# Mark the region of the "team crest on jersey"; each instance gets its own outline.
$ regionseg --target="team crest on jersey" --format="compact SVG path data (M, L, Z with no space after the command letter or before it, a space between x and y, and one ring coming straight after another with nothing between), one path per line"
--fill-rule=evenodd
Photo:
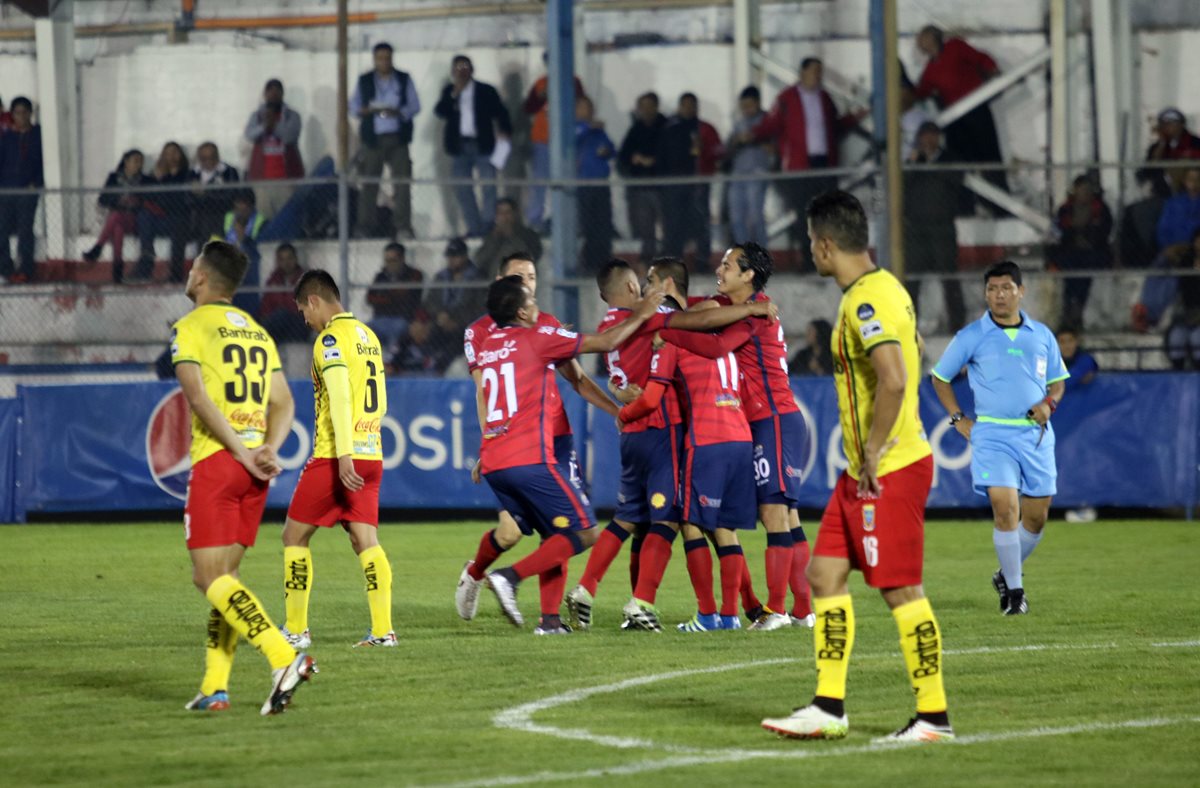
M367 333L362 326L355 326L356 330L361 342L366 343L370 341Z
M248 323L244 316L237 312L233 311L227 311L225 315L229 322L235 326L241 328L247 327Z
M570 521L568 517L560 515L554 518L552 522L555 527L560 529L564 529L570 527Z
M322 344L327 347L333 347L336 343L336 338L332 335L325 335L322 339Z
M862 511L863 521L863 530L867 532L874 531L876 524L876 510L874 504L865 504Z
M872 305L868 303L864 303L859 305L856 313L859 320L867 320L875 315L875 311Z
M660 492L656 492L651 495L650 502L652 507L656 509L662 509L666 504L666 495Z
M1036 373L1039 378L1045 378L1047 373L1048 363L1047 358L1043 356L1039 356L1036 360Z
M467 328L464 333L464 338L468 341L473 340L474 336L474 332L473 328Z

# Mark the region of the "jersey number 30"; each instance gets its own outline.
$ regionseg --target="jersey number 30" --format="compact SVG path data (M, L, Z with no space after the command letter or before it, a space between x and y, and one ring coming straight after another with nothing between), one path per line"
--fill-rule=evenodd
M515 367L513 362L507 362L500 365L498 374L495 367L484 367L482 371L482 382L487 398L487 423L491 423L501 421L514 415L518 409L515 380ZM501 411L497 408L499 397L499 391L501 378L504 385L505 410Z

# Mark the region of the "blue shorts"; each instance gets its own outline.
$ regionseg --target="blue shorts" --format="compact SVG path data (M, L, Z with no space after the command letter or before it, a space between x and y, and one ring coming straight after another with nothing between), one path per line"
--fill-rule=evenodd
M683 503L683 521L711 531L719 527L729 529L754 530L757 520L757 504L753 466L753 444L749 442L731 442L720 444L687 448L679 495Z
M620 437L621 476L618 494L618 504L613 519L633 524L652 523L679 523L679 471L682 458L682 431L677 425L661 429L648 429L641 432L623 433Z
M579 481L570 478L570 469L564 464L534 464L501 469L486 474L485 478L496 496L502 509L509 512L525 535L539 534L545 538L564 531L583 531L595 526L595 518L589 501Z
M807 429L801 412L794 412L758 420L750 423L752 438L754 445L754 471L758 504L780 504L796 508L799 497L807 439Z
M557 464L568 466L570 478L579 481L586 491L586 485L584 485L572 434L554 436L553 441L554 454Z
M1044 436L1038 445L1040 430L1037 426L1024 427L976 422L972 429L970 443L972 452L971 463L973 488L980 495L986 496L989 487L1017 488L1021 495L1031 497L1048 497L1056 494L1055 438L1052 426L1048 426Z

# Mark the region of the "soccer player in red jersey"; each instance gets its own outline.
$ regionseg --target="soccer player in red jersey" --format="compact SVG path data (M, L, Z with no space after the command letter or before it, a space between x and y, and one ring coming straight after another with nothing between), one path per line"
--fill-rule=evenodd
M651 360L650 384L637 401L623 407L619 418L623 423L635 420L658 406L669 385L673 385L688 419L683 470L680 491L689 573L697 596L698 614L678 627L681 631L694 632L740 628L737 609L744 559L735 531L755 527L755 489L751 433L743 411L737 362L733 354L714 360L664 344ZM669 557L673 536L653 531L647 536L637 590L624 614L633 627L654 629L659 616L652 605ZM688 270L678 261L660 258L648 274L649 286L660 289L677 303L687 302ZM700 529L714 535L720 557L722 598L719 617L713 593L711 556ZM753 307L764 314L773 314L769 304L763 301Z
M613 520L597 539L580 582L566 597L572 626L589 628L596 590L625 541L636 531L646 533L653 530L667 540L667 551L678 529L678 487L682 448L682 419L674 389L668 386L658 404L643 416L622 425L620 445L622 471L617 508ZM727 325L763 310L763 304L728 307L703 315L678 313L678 306L665 305L631 338L605 357L611 386L638 394L647 386L651 373L653 332L668 325ZM601 297L610 307L600 325L602 331L628 318L642 291L636 274L626 261L614 258L596 275ZM625 628L654 628L655 619L638 615L626 618ZM639 578L638 545L635 537L631 562L631 590L636 590ZM655 260L656 267L676 262L672 257ZM637 398L636 394L627 399L631 402Z
M630 318L600 335L581 335L561 327L537 326L537 302L520 277L508 276L491 284L488 294L488 312L497 325L479 348L476 361L481 373L485 422L480 455L481 471L504 508L527 535L538 531L544 541L534 553L509 567L490 572L486 578L502 609L513 624L520 627L524 621L515 599L519 582L532 575L542 576L560 574L569 558L591 546L595 542L594 516L579 479L571 477L569 467L554 456L552 427L548 411L556 386L551 367L583 353L609 353L632 335L662 302L661 294L651 293L638 304ZM558 619L559 599L542 598L542 616L536 634L560 634L570 632Z
M520 540L522 533L509 513L501 510L498 526L483 535L474 558L466 563L460 575L456 592L456 608L464 620L473 620L477 609L479 587L487 570L496 559ZM552 422L555 458L569 466L571 478L579 478L579 468L571 428L557 387L551 387L548 412ZM482 432L486 423L482 395L482 372L477 362L478 353L483 341L497 327L490 315L484 314L464 331L464 354L476 386L477 413ZM577 360L571 359L556 366L558 371L586 401L615 417L618 407L585 372ZM512 275L519 276L536 299L537 275L535 263L528 253L518 252L504 257L497 279ZM550 586L542 589L547 598L561 598L565 585L566 577L565 570L562 576L553 578ZM558 328L562 325L551 313L538 310L537 325ZM474 481L480 483L479 462L471 471Z
M754 466L759 516L767 531L766 573L769 595L767 605L751 626L751 630L768 631L795 624L812 626L810 594L805 574L809 557L808 543L797 513L804 452L808 438L805 422L789 385L787 351L782 323L748 319L712 335L681 331L673 327L659 333L662 339L707 358L718 359L733 354L745 385L741 393L754 442ZM769 252L754 242L730 247L717 269L718 296L711 301L716 304L744 304L770 301L764 290L774 268ZM789 585L795 598L790 619L784 612Z

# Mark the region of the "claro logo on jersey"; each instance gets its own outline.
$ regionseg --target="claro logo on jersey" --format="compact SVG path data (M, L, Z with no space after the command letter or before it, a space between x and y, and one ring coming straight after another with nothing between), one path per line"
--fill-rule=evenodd
M508 359L510 355L516 352L516 340L505 340L501 348L493 350L484 350L479 354L478 365L484 365Z
M190 472L191 414L186 399L181 390L177 389L162 398L152 411L147 425L146 442L146 453L148 468L154 481L160 489L181 500L186 499L187 483Z

